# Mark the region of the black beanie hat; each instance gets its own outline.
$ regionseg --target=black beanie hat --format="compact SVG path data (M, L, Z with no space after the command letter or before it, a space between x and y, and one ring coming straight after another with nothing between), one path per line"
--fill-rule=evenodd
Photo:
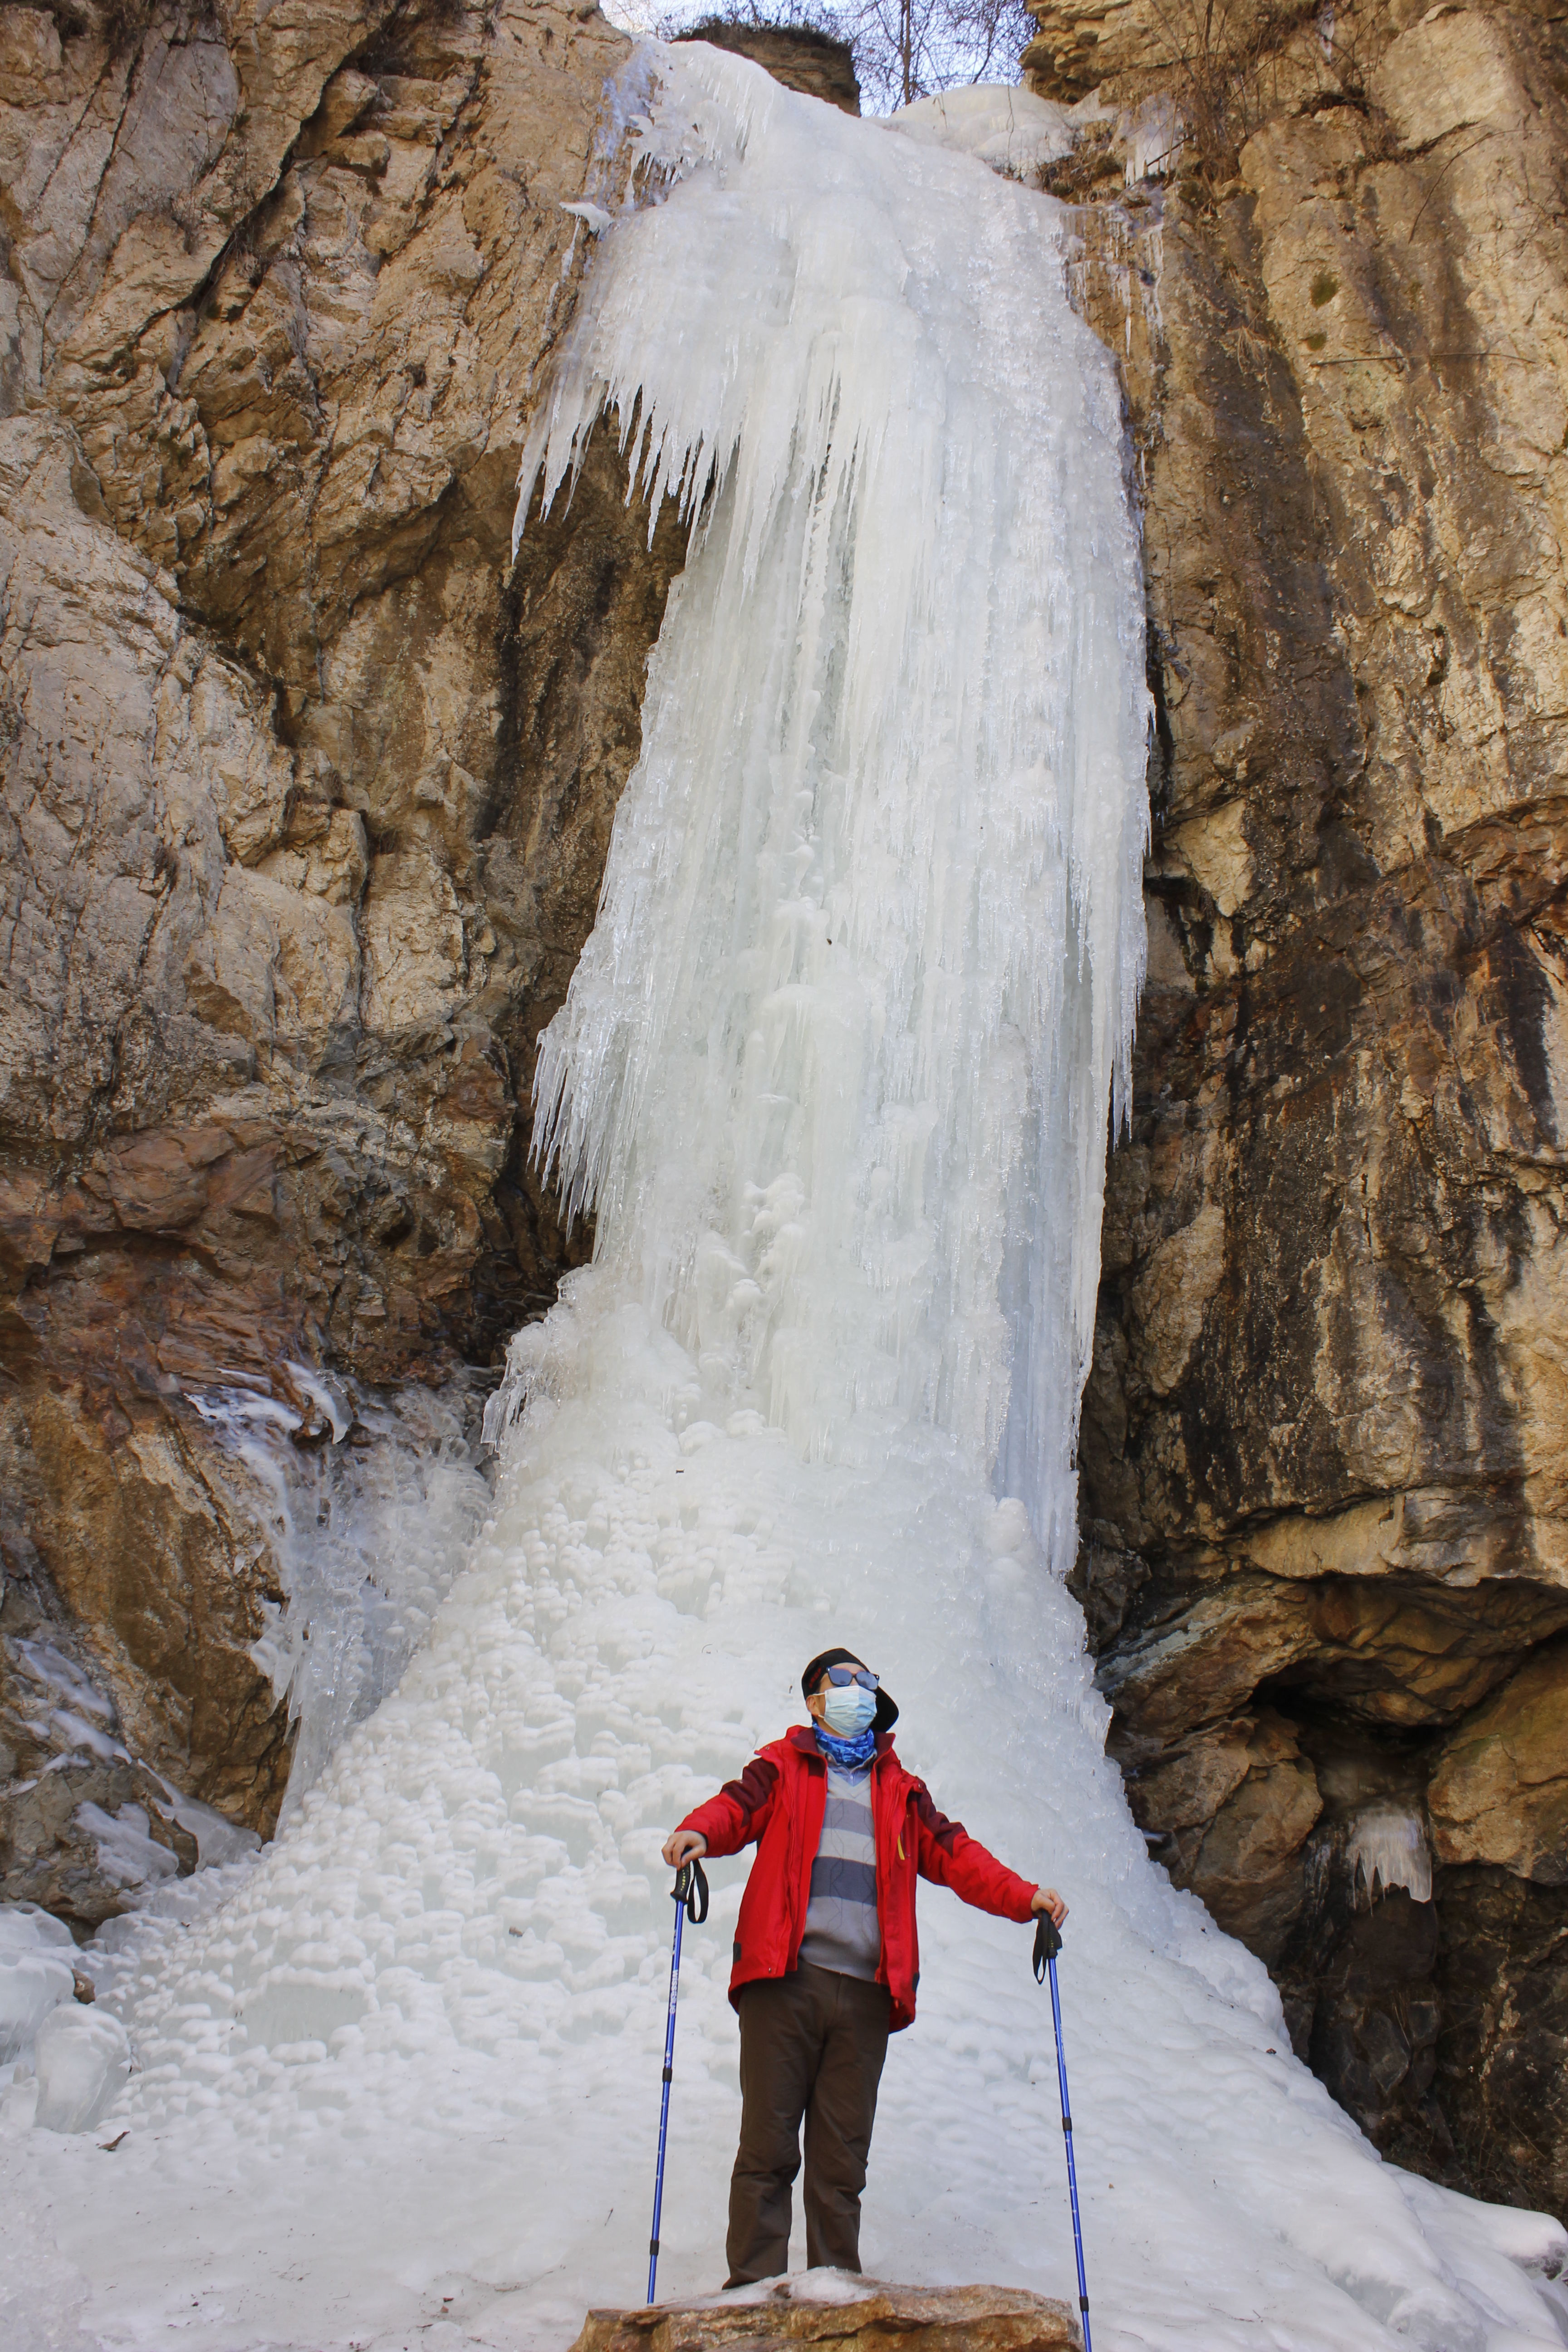
M856 1654L841 1646L831 1648L820 1654L810 1662L803 1673L802 1685L803 1696L808 1697L814 1693L825 1672L833 1665L846 1664L864 1666L866 1662ZM879 1734L889 1731L899 1718L899 1708L886 1689L879 1687L877 1694L877 1708L872 1728Z

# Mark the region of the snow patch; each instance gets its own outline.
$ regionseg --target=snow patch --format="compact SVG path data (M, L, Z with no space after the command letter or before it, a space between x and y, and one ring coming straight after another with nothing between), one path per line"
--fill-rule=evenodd
M1036 174L1047 164L1070 153L1076 137L1074 121L1068 110L1016 86L979 85L957 89L911 103L885 119L885 127L917 141L973 157L994 170L1019 179Z
M177 1874L179 1864L175 1853L150 1835L150 1817L145 1806L123 1802L113 1815L90 1801L78 1806L75 1819L97 1843L99 1870L110 1885L122 1889L143 1887Z

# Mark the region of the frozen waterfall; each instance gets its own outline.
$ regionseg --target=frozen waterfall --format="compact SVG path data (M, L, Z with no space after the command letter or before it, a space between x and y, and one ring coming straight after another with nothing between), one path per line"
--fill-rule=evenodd
M1062 1571L1073 1539L1072 1433L1091 1333L1107 1118L1121 1095L1142 955L1144 704L1140 578L1111 363L1066 301L1064 215L974 161L784 92L744 61L700 47L639 52L619 94L637 172L624 200L607 165L591 215L608 221L523 469L554 494L606 407L649 491L685 502L693 542L649 671L642 756L618 814L598 925L541 1065L546 1146L574 1199L597 1212L597 1260L513 1347L494 1511L395 1694L349 1734L272 1850L161 1895L100 1977L140 2069L95 2135L0 2139L3 2193L47 2243L48 2344L246 2347L565 2346L588 2303L637 2302L646 2250L670 1912L658 1843L689 1805L798 1715L801 1662L838 1637L875 1663L901 1703L900 1750L949 1812L1072 1903L1062 1979L1100 2351L1490 2352L1561 2341L1541 2273L1565 2251L1556 2224L1468 2203L1383 2165L1290 2053L1266 1973L1149 1865L1125 1808ZM926 1891L920 2020L889 2051L866 2205L864 2256L880 2275L1074 2292L1048 2007L1030 1977L1027 1934ZM687 1937L660 2283L670 2294L717 2286L739 2097L727 1969L745 1861L715 1864L713 1918Z
M611 236L524 458L520 527L537 475L552 499L607 403L652 503L672 492L692 516L694 549L650 667L642 756L616 824L596 928L542 1053L538 1084L548 1157L598 1218L597 1276L681 1342L702 1380L704 1413L756 1408L808 1460L866 1458L896 1430L936 1424L984 1476L1021 1497L1053 1552L1076 1541L1071 1444L1092 1337L1109 1100L1123 1107L1142 950L1147 698L1137 544L1120 470L1120 396L1109 361L1065 303L1044 206L1000 184L965 204L971 170L868 127L835 137L760 74L691 67L633 127L634 187L659 194ZM552 1345L550 1328L518 1343L521 1366Z

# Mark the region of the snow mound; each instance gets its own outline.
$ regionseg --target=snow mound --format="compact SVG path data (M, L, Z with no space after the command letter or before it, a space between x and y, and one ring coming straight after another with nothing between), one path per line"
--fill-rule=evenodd
M125 2030L116 2016L75 2004L55 2008L39 2027L36 2047L37 2101L35 2121L41 2127L62 2133L86 2132L98 2121L123 2085L130 2072L130 2048Z
M885 119L885 126L920 142L966 154L1011 177L1026 178L1070 152L1075 138L1074 119L1068 110L1016 87L976 84L915 101Z

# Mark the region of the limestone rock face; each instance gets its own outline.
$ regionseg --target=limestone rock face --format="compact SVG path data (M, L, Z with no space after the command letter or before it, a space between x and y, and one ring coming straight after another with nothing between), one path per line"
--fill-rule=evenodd
M1226 58L1170 55L1170 12L1133 0L1108 11L1037 10L1051 62L1030 61L1047 95L1100 86L1102 117L1058 173L1080 206L1089 311L1123 361L1142 494L1157 735L1149 983L1138 1041L1132 1131L1110 1160L1099 1331L1083 1423L1081 1586L1133 1807L1157 1853L1275 1969L1299 2047L1388 2152L1459 2182L1561 2210L1568 2166L1568 2104L1544 2057L1568 2036L1568 1977L1555 1954L1564 1837L1558 1638L1568 1622L1568 1259L1563 1244L1568 1116L1568 25L1552 9L1336 10L1331 28L1275 14ZM1178 103L1190 122L1173 175L1137 180L1167 130ZM1529 2133L1499 2124L1523 2067L1542 2088ZM1483 2000L1469 1958L1479 1936L1502 1978ZM1117 166L1116 183L1089 170L1095 140Z
M526 1167L531 1054L590 928L616 798L637 754L643 666L682 542L626 506L614 453L595 449L569 516L539 522L509 566L513 482L533 374L574 300L588 233L563 206L584 196L603 83L627 47L590 5L400 5L349 0L197 19L163 0L130 12L0 9L0 174L8 194L0 309L0 1556L94 1681L128 1761L266 1831L289 1768L289 1725L255 1649L279 1602L273 1501L216 1439L205 1409L219 1391L279 1410L307 1447L370 1442L320 1409L320 1375L363 1385L442 1378L457 1360L484 1363L584 1244L560 1234ZM114 1905L112 1885L83 1886L68 1822L58 1847L79 1918Z
M1568 1890L1559 1884L1540 1887L1502 1870L1458 1866L1444 1873L1436 1925L1440 1943L1432 1976L1436 2066L1442 2109L1464 2158L1464 2175L1477 2194L1518 2202L1524 2183L1539 2203L1561 2211L1568 2201L1568 2138L1563 2125L1563 2085L1568 2050Z
M1277 1959L1304 1906L1303 1846L1323 1808L1312 1765L1303 1757L1289 1722L1266 1709L1254 1717L1229 1717L1211 1738L1199 1737L1166 1752L1153 1769L1131 1781L1130 1794L1139 1826L1161 1838L1173 1880L1198 1891L1219 1924L1268 1960Z
M1138 93L1168 72L1183 46L1185 21L1174 14L1163 14L1137 0L1047 0L1028 10L1037 27L1021 59L1029 85L1044 97L1070 105L1098 89L1118 90L1126 84Z
M1557 1643L1534 1654L1500 1692L1468 1717L1436 1751L1427 1792L1436 1852L1445 1864L1488 1864L1501 1867L1519 1878L1546 1886L1568 1884L1568 1654Z
M1016 2290L978 2286L933 2290L909 2288L820 2270L781 2284L752 2300L726 2297L687 2305L655 2305L631 2311L591 2311L572 2352L714 2352L728 2347L831 2346L835 2352L1069 2352L1083 2341L1076 2319L1064 2304Z

